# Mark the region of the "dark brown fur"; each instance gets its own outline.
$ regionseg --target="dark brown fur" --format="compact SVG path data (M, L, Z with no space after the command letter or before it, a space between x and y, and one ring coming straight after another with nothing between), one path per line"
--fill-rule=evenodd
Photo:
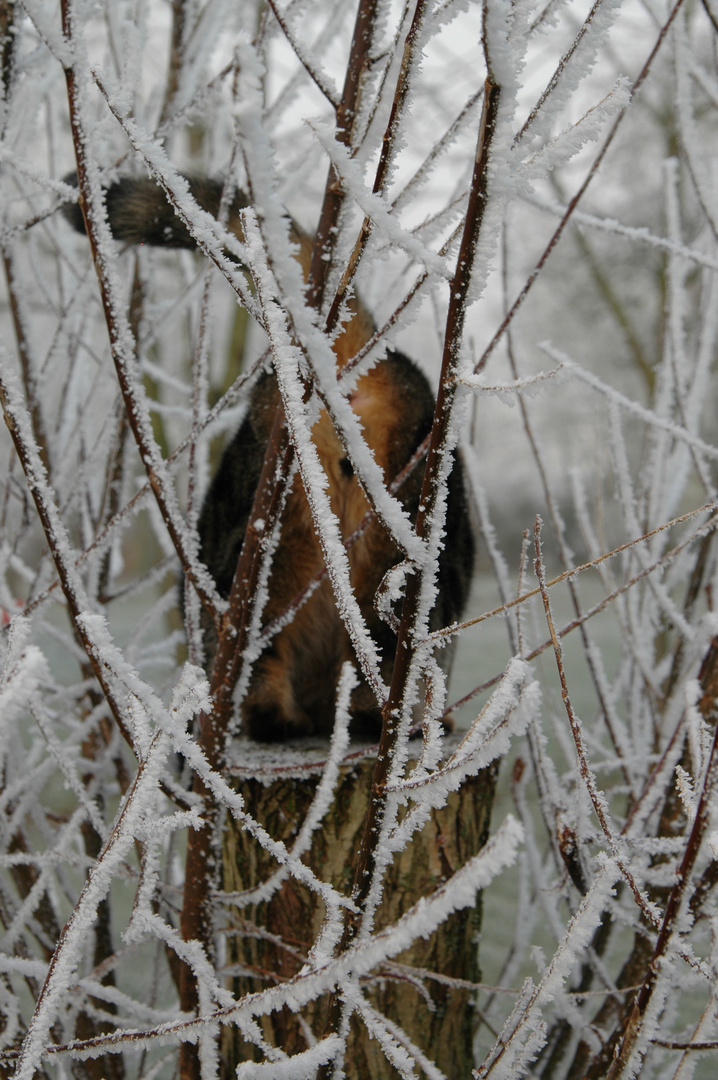
M257 661L242 711L246 731L257 740L276 740L302 734L327 734L333 726L337 683L343 661L354 659L351 644L336 607L330 583L326 577ZM205 498L198 524L202 557L224 597L228 595L244 535L275 411L281 405L274 376L264 375L253 392L247 417L227 448ZM431 428L435 403L428 382L415 365L401 353L392 351L358 381L350 400L388 485L396 477ZM282 615L301 591L323 569L323 558L300 479L296 477L283 513L280 542L272 565L265 621ZM128 242L178 247L194 247L191 237L153 182L125 178L107 188L107 212L115 237ZM463 610L473 569L474 546L460 465L457 460L451 478L446 528L447 543L439 562L439 595L432 617L433 629L459 619ZM369 629L382 654L382 676L390 681L396 636L374 609L375 596L384 576L400 555L384 527L375 518L349 551L352 586ZM314 427L313 438L328 479L330 500L346 540L366 516L369 506L326 412L321 414ZM340 369L372 333L372 323L359 304L334 346ZM352 698L352 728L362 734L377 735L380 725L380 711L368 685L362 682ZM220 181L190 180L192 193L203 208L216 216L222 189ZM423 469L418 467L397 493L413 520L417 512ZM236 211L247 203L239 193L229 213L230 226L240 236ZM308 237L294 229L305 269L310 249ZM66 214L76 228L83 226L75 205Z

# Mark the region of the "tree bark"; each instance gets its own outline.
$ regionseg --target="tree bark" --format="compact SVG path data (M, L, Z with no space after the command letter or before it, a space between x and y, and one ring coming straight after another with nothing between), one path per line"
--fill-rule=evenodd
M480 978L477 939L481 923L481 898L474 908L455 913L427 940L421 939L362 987L369 1002L402 1030L448 1076L469 1076L473 1065L472 1045L475 1028L472 990L426 977L426 971L474 983ZM377 914L377 930L396 920L423 895L428 895L485 844L488 835L496 772L492 767L467 781L442 810L434 810L428 823L388 870L384 900ZM234 927L227 940L227 962L235 968L231 989L239 997L292 977L300 970L324 918L324 903L305 886L289 878L270 901L233 909ZM355 862L370 791L375 758L368 756L343 767L335 800L304 859L324 880L347 893L351 888ZM307 758L302 762L304 774L267 781L252 764L252 750L235 783L249 810L274 838L290 843L301 827L318 783L321 767L307 776ZM247 890L267 879L276 869L276 861L231 819L223 831L223 887L226 892ZM308 1048L307 1026L316 1038L322 1035L328 1001L324 998L302 1011L301 1017L287 1009L262 1019L266 1040L291 1054ZM395 1078L398 1074L355 1014L349 1038L345 1067L348 1080ZM229 1080L241 1060L261 1060L261 1052L244 1041L236 1028L224 1028L222 1040L222 1074ZM273 764L282 766L282 749L275 756Z

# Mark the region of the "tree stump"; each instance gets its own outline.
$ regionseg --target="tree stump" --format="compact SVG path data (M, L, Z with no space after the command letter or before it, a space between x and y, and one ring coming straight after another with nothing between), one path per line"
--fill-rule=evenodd
M475 907L454 913L428 940L420 939L362 987L368 1000L449 1077L469 1076L473 1065L472 1045L475 1028L472 990L427 977L427 971L473 983L479 981L478 938L481 921L480 896ZM426 824L388 870L384 898L377 914L377 930L400 918L421 896L427 895L482 848L488 836L496 773L492 766L466 782ZM232 989L238 998L298 974L324 918L324 903L305 886L290 877L269 901L228 910L227 962L233 970ZM275 772L282 768L284 748L271 751L243 741L242 769L233 769L234 786L241 794L249 811L274 838L290 845L301 826L315 792L328 746L285 749L292 763L282 775L268 780L268 760ZM365 755L343 767L334 803L303 859L323 879L349 895L367 804L375 758ZM223 831L223 890L230 893L251 889L269 878L277 868L276 861L244 830L228 818ZM329 1006L326 996L296 1014L286 1008L261 1020L266 1040L291 1054L308 1048L308 1032L321 1039ZM345 1065L349 1080L392 1080L399 1075L357 1016L353 1017ZM262 1059L259 1050L243 1040L236 1026L223 1029L221 1053L224 1078L234 1077L238 1061Z

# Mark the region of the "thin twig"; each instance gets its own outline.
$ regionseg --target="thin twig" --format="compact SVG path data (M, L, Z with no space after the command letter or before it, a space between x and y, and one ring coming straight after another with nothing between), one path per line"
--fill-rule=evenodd
M74 67L68 65L65 69L72 132L76 155L79 197L97 276L110 342L111 352L129 423L152 489L169 535L186 573L211 617L216 620L218 609L222 606L209 578L189 548L185 529L174 496L168 487L169 479L165 463L153 435L146 404L133 377L134 358L130 353L134 340L121 303L115 295L100 249L100 222L95 219L95 209L92 202L88 160L86 154L86 141L81 114L81 89L77 84ZM61 0L63 33L70 44L76 43L69 0Z
M588 762L588 756L580 722L574 710L570 697L560 641L554 623L545 578L545 572L541 550L541 521L538 517L534 529L534 538L536 555L535 570L539 582L546 620L549 628L558 670L562 697L576 751L579 772L597 818L621 873L629 887L639 908L650 924L658 928L660 922L655 912L647 902L626 860L620 836L613 828L609 816L609 810L604 793L599 790Z
M311 79L330 104L336 109L338 105L334 95L321 74L316 71L309 63L302 48L297 41L287 21L277 7L275 0L268 0L268 4L277 22L298 59Z
M710 824L713 793L718 777L718 639L714 639L706 655L701 673L701 684L705 694L700 706L706 723L715 728L694 819L666 906L652 958L643 984L636 997L622 1041L616 1050L605 1080L617 1080L630 1063L634 1076L636 1067L642 1060L647 1048L638 1045L647 1012L658 986L661 969L671 950L678 948L673 936L680 938L680 932L676 926L690 888L693 870L706 832Z
M72 549L58 509L51 496L44 467L37 444L28 440L25 434L31 431L29 420L6 378L0 373L0 400L6 423L25 474L27 486L34 501L40 522L58 573L58 578L72 617L75 629L98 681L102 689L113 717L129 746L134 746L126 724L124 703L119 700L114 686L97 652L94 642L88 633L82 616L93 609L75 568L67 555Z
M499 327L473 369L478 373L482 370L505 332L514 319L544 267L601 164L630 106L630 103L620 110L612 126L592 164L578 189L570 201L556 229L512 305L504 317ZM631 89L631 102L646 78L654 60L684 0L677 0L663 26L649 56Z

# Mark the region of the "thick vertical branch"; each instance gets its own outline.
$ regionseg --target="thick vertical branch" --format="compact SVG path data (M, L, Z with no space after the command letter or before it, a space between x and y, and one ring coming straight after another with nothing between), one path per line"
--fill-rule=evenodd
M176 95L179 88L180 76L184 55L184 46L186 31L186 14L185 9L188 5L187 0L172 0L172 25L169 60L165 94L163 102L159 124L161 126L167 122L172 113Z
M474 259L488 194L488 162L500 96L500 87L487 79L472 183L463 236L457 261L457 269L450 287L450 295L440 381L416 525L417 536L424 539L434 513L438 492L437 475L448 444L450 418L457 388L455 372L462 340L466 309L465 301L470 282ZM381 742L372 785L373 797L371 807L378 809L383 800L383 792L398 731L398 719L415 650L413 635L422 589L422 573L415 572L409 576L398 635L396 656L389 696L384 708ZM361 851L357 871L356 880L366 882L371 875L366 873L371 861L369 838L375 827L371 808L365 828L365 840ZM361 900L363 887L358 892Z
M381 152L375 175L372 191L377 194L383 191L399 132L399 122L409 89L410 82L409 77L413 62L417 38L425 12L426 0L417 0L411 26L405 41L401 64L389 119L383 136ZM326 323L328 332L332 332L337 324L342 306L354 278L359 261L370 235L372 223L369 217L365 216L353 250L344 271L328 313Z
M362 78L368 70L377 10L378 0L359 0L349 59L341 101L336 112L336 140L345 146L351 146L361 89ZM322 306L336 238L336 229L345 194L341 179L333 165L330 165L320 217L317 229L310 271L307 295L308 303L319 310Z
M427 533L436 506L439 468L448 445L450 416L457 388L455 373L460 351L466 311L466 299L488 194L488 164L500 98L500 87L487 78L466 220L455 273L451 286L440 382L416 524L417 535L423 539ZM352 897L360 910L367 900L376 864L376 848L385 807L385 788L399 733L401 708L415 652L414 630L419 609L423 582L423 571L416 570L408 578L397 641L393 673L389 696L382 713L382 733L372 780L371 794L355 865ZM361 914L347 913L341 947L345 950L354 939L361 924ZM341 1020L341 1002L335 994L329 1002L328 1029L336 1030Z
M221 623L211 682L213 710L200 718L199 740L214 768L220 767L223 758L226 735L232 713L232 695L240 671L255 602L256 589L264 559L263 541L270 536L282 507L292 469L294 452L290 443L282 406L277 410L261 476L233 583L228 610ZM196 777L194 790L206 799L205 827L192 833L188 840L185 891L181 921L183 939L197 938L209 949L211 945L210 891L213 841L217 820L217 807L213 808L203 783ZM337 138L346 145L350 145L362 78L367 68L376 11L376 0L360 0L342 98L337 108ZM321 307L343 193L340 180L331 166L309 276L308 303ZM180 1061L181 1080L198 1080L199 1060L195 1046L183 1044ZM194 976L185 966L182 971L180 993L182 1010L193 1011L198 1003ZM264 522L261 531L253 524L258 521Z
M210 684L213 709L200 715L198 741L213 769L221 769L224 759L226 737L232 715L234 690L246 645L257 595L257 587L264 557L263 539L271 535L282 508L285 485L278 481L275 463L279 462L282 478L290 473L293 454L282 415L278 411L231 589L228 609L222 620ZM195 774L193 791L205 798L204 828L191 831L188 844L181 926L184 940L197 939L210 949L211 939L210 887L210 866L217 811L203 781ZM196 1007L196 989L193 974L184 966L180 980L182 1011L190 1011ZM185 1043L187 1055L195 1048ZM261 530L255 525L259 520L265 523Z

